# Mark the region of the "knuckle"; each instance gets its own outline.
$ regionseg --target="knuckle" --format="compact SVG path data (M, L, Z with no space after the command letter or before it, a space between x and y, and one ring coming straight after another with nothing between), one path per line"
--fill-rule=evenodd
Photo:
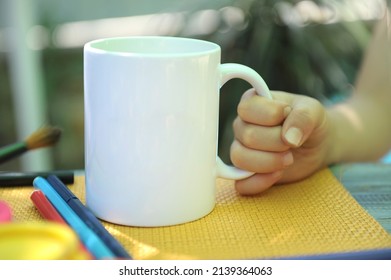
M257 137L257 133L255 128L250 126L243 129L241 139L242 143L246 146L251 147L255 147L258 141Z
M301 118L304 121L311 121L313 117L314 112L316 112L321 111L322 105L320 101L310 97L307 97L306 106L302 106L298 108L296 108L296 111L297 117Z
M233 144L231 146L230 152L230 156L232 163L236 166L240 168L243 168L245 165L246 160L245 160L244 156L243 149L240 144L236 143L238 142L233 142Z
M237 107L237 113L241 118L245 118L245 117L248 113L248 112L250 109L250 104L247 100L243 100L240 102L239 103Z
M283 119L283 109L281 107L275 106L271 106L270 108L269 106L269 110L268 114L270 119L271 120L276 123L277 123Z
M242 124L242 122L239 117L236 117L233 122L232 125L233 130L235 133L236 134L240 132Z
M270 154L269 159L268 157L267 164L268 172L272 172L280 170L283 170L286 166L285 162L284 161L284 153L280 152L276 153L274 153Z
M297 120L297 121L303 124L307 124L312 122L313 120L312 115L309 108L298 108L296 112L295 111L295 116Z

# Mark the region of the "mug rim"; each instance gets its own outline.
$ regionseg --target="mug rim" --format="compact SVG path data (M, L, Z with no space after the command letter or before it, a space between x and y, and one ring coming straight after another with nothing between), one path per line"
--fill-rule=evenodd
M103 54L109 54L125 56L140 57L181 57L205 55L222 51L219 45L213 42L199 39L183 37L165 36L148 36L133 36L111 37L98 39L87 42L84 46L84 51L89 52ZM119 49L109 49L113 47L112 43L117 42L125 43L124 42L130 43L134 41L143 42L154 42L155 44L151 46L155 48L155 51L138 51L127 49L123 47L116 47ZM183 43L188 45L191 48L185 48L179 51L159 51L157 44L155 43L159 42L171 43L175 41Z

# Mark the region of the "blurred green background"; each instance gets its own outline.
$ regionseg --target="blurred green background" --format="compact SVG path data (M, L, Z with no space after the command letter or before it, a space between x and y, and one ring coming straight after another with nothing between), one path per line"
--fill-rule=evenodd
M370 37L374 23L383 14L386 2L382 0L329 0L325 1L265 0L169 0L153 1L117 0L111 1L93 0L0 0L0 147L23 139L44 123L56 125L63 129L62 139L55 147L33 152L0 165L1 170L84 169L83 57L82 46L89 40L113 36L142 35L161 35L190 37L214 41L222 47L222 62L242 63L255 69L273 90L281 90L313 96L327 105L345 98L350 94L366 45ZM243 92L250 87L247 83L235 79L222 88L220 111L220 124L219 155L229 163L229 147L233 137L231 124L236 115L236 107Z

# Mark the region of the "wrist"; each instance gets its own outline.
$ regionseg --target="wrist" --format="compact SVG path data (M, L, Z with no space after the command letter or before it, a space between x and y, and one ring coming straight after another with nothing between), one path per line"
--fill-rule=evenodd
M343 161L343 140L344 142L343 135L341 132L341 126L343 119L339 111L338 105L327 109L326 112L326 117L328 120L328 131L326 141L325 166L328 166L332 164L339 163Z

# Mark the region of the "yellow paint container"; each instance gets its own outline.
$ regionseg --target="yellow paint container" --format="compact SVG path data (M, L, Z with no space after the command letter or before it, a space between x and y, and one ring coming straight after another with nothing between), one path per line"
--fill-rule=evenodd
M16 223L0 224L0 259L5 260L85 260L90 258L87 252L83 251L78 238L72 229L65 225L51 222L30 222Z

